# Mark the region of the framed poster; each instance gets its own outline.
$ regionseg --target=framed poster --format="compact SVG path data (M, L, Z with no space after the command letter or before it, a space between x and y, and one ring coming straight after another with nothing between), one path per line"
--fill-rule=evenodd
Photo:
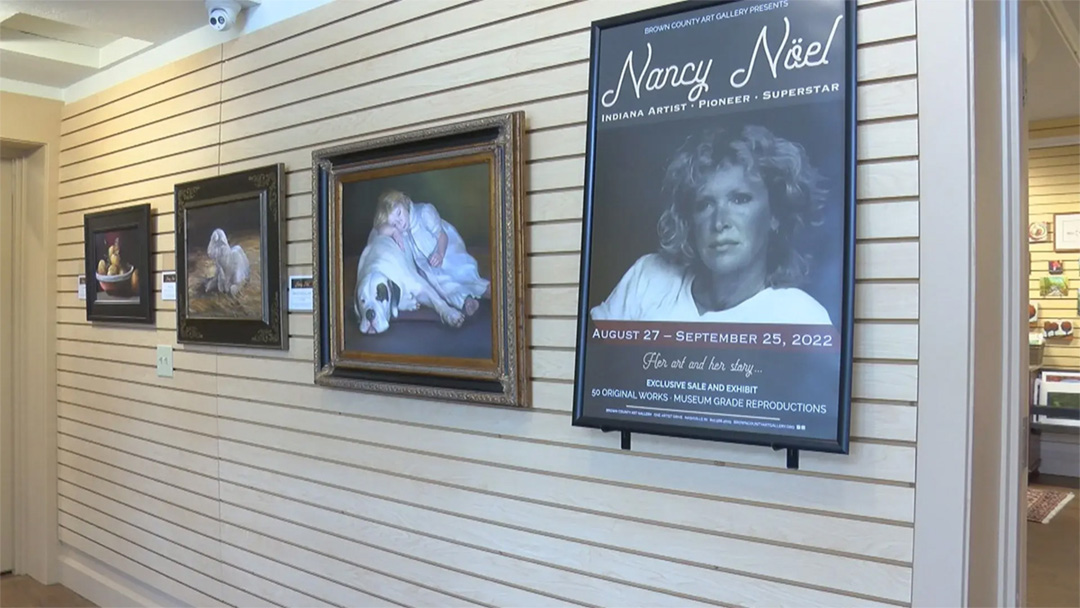
M313 151L314 279L315 383L363 391L521 407L529 405L528 354L526 338L523 158L522 153L524 113L515 112Z
M683 3L593 23L573 425L841 453L848 452L852 357L855 228L855 3L842 0L763 2Z
M88 321L101 321L151 324L155 322L155 307L151 258L151 205L144 204L112 210L86 214L84 218L84 235L86 287L86 317Z
M174 185L177 288L177 342L284 349L288 348L287 315L282 285L286 258L281 254L285 247L284 165L276 164Z

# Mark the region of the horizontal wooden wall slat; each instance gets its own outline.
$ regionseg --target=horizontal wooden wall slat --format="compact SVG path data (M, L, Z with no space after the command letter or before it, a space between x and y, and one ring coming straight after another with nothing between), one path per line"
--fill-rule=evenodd
M314 477L324 477L324 469L336 468L335 475L346 488L322 488L317 484L273 474L274 486L256 482L259 487L286 488L291 496L301 496L309 503L326 505L336 510L364 519L369 530L379 524L409 529L398 542L404 550L424 536L479 548L508 557L538 562L552 568L570 568L587 574L615 580L589 595L579 591L577 597L582 601L604 605L688 605L686 597L669 597L630 585L643 585L670 593L686 593L692 598L714 598L717 602L746 603L756 596L757 601L771 604L796 601L808 605L856 605L854 598L751 579L738 580L738 575L675 563L657 564L657 557L570 542L557 537L540 535L479 520L466 520L366 493L361 498L348 491L360 488L365 476L358 470L295 459L297 463L283 462L275 468L292 471L305 464ZM258 480L261 475L257 470L223 463L223 479L251 485L250 475ZM555 592L566 575L560 575L544 587ZM229 501L232 489L227 484L222 487ZM596 592L612 592L605 600ZM263 454L267 458L276 458L271 454Z
M208 489L205 480L179 470L67 435L61 435L59 439L60 448L58 459L62 465L156 497L183 508L212 519L217 517L217 485Z
M379 564L373 564L371 568L359 567L315 551L306 550L302 544L284 542L269 535L251 530L257 523L258 515L223 515L223 519L222 536L224 541L245 548L253 553L281 562L287 566L314 574L312 590L341 605L434 606L477 606L478 604L450 595L422 587L414 583L385 575L376 569Z
M147 87L141 91L72 117L64 119L62 123L62 133L67 136L74 132L117 117L165 102L170 99L196 90L218 85L221 77L221 65L215 62L204 67L154 86ZM206 59L217 58L210 54ZM147 76L139 78L145 81Z
M472 568L476 562L464 562L441 565L433 562L439 558L426 553L416 558L405 555L402 546L396 543L386 548L341 537L339 529L328 533L295 524L291 520L264 514L278 504L290 504L290 502L269 494L259 494L247 488L230 484L227 493L229 500L223 507L223 519L232 522L241 522L246 530L234 528L239 533L257 534L265 538L276 538L295 546L310 546L313 550L334 560L325 560L331 568L358 566L370 569L391 571L409 581L426 581L439 580L447 595L433 597L435 607L456 600L468 604L522 606L533 605L556 606L574 606L578 605L547 595L542 595L468 573L460 570L466 563ZM304 521L303 505L294 504L302 513L290 515L297 520ZM258 500L250 502L243 500L252 495L258 496ZM477 557L484 556L480 551L474 551Z
M588 456L591 464L590 477L604 483L623 483L789 507L910 522L912 488L845 480L794 475L778 471L762 471L671 460L641 455L638 470L628 471L615 450L602 451L590 450ZM261 428L260 432L280 442L273 444L280 449L291 446L290 450L351 463L353 458L345 455L330 456L329 445L339 450L355 445L354 441L364 441L363 462L378 461L379 470L392 471L402 465L392 463L411 459L410 451L430 452L441 461L447 458L489 463L499 453L495 465L560 475L581 475L580 469L574 464L575 452L558 445L527 442L513 442L480 436L471 438L468 445L454 444L452 435L411 431L409 435L397 434L381 437L354 434L347 440L324 439L304 448L298 435L282 429ZM440 443L425 450L407 439L415 434L432 437ZM664 478L664 472L683 470L682 478ZM841 495L826 496L818 490L833 488ZM237 428L241 423L222 421L222 428ZM385 425L368 422L364 428L384 428ZM381 446L388 437L394 437L394 446ZM495 449L511 449L509 452L491 452ZM697 479L687 479L692 473ZM704 484L705 479L716 483Z
M781 453L764 448L640 435L631 454L619 450L618 437L570 426L581 227L589 22L667 1L544 0L530 3L436 0L421 3L354 0L329 4L70 106L63 129L60 212L57 219L57 325L60 488L65 517L64 542L186 602L239 605L907 605L910 601L918 364L918 146L914 1L859 2L856 313L850 455L803 453L800 471L788 471ZM287 263L290 274L311 273L311 150L519 108L526 111L529 336L535 410L515 411L329 390L312 385L313 316L291 313L289 349L278 352L176 344L175 302L160 299L161 272L175 268L173 184L282 161L286 167ZM73 280L83 269L83 213L145 202L152 205L155 325L143 327L88 323ZM1056 189L1078 183L1064 156L1032 155L1032 166L1045 181L1031 197L1049 206L1066 203ZM174 376L155 375L155 347L174 346Z
M339 22L348 22L355 28L358 21L349 21L350 17L367 13L378 7L390 4L392 0L357 0L348 2L334 2L295 17L233 40L222 46L223 58L238 69L255 70L278 64L302 52L295 44L310 44L314 40L324 40L323 44L332 44L337 41L328 35ZM225 74L224 78L231 78L233 74ZM373 13L379 16L382 11Z
M221 602L197 591L160 572L154 567L161 567L161 558L155 554L126 541L111 533L88 525L83 522L64 513L60 513L58 517L61 523L58 532L58 537L61 543L74 548L123 572L127 575L192 605L203 606L223 606Z
M246 558L246 552L231 546L225 545L222 550L222 568L224 580L230 584L247 590L266 601L270 606L294 606L314 607L332 606L326 602L304 594L269 579L232 565L229 560L234 560L247 566ZM248 606L236 602L235 606Z
M142 163L166 157L173 157L184 152L217 145L218 137L218 125L213 124L201 128L136 146L102 156L98 156L84 162L63 166L59 170L61 183L76 179L95 175L129 166L138 166ZM141 165L140 169L151 170L151 166ZM94 184L93 190L101 186ZM90 149L92 145L84 147Z
M159 443L158 438L151 435L155 439L144 439L98 425L103 422L118 421L119 417L101 414L61 403L57 405L60 415L58 426L60 432L105 446L109 446L140 458L153 461L169 468L170 472L185 471L191 474L188 478L204 487L204 492L211 493L212 484L207 484L193 476L201 475L211 480L217 473L215 459L164 443ZM123 428L128 429L140 426L137 421L131 421Z
M137 204L152 202L144 199L152 198L163 202L164 195L172 195L174 184L181 182L200 179L217 175L217 166L211 165L132 183L110 189L94 191L68 198L60 198L58 205L61 216L71 213L95 211L124 206L120 203ZM207 158L210 163L212 159Z
M265 557L247 549L239 547L234 544L223 543L222 553L224 558L257 575L274 581L315 599L318 605L344 606L353 605L380 607L397 605L383 598L358 592L350 593L347 589L328 580L290 566L275 559Z
M101 192L118 186L140 182L148 175L165 175L195 170L217 165L217 146L208 146L180 153L98 175L94 175L61 183L59 189L61 199L89 192Z
M66 465L59 466L60 491L61 495L70 495L66 487L76 488L103 496L134 509L144 511L175 525L195 533L191 535L182 533L176 535L175 540L182 543L189 543L189 547L211 556L218 553L217 539L220 524L217 520L159 498L107 480L103 478Z
M437 119L445 114L444 107L468 107L475 112L507 107L535 100L582 93L587 90L587 35L578 34L537 43L535 50L525 47L511 56L506 52L479 57L459 71L433 81L422 72L401 77L402 82L379 83L374 92L361 87L222 124L221 162L225 164L275 151L294 149L363 136L401 124L414 124ZM860 120L914 114L915 90L913 77L908 87L905 81L861 85L858 91ZM559 67L548 67L551 55L579 47L581 61ZM508 74L500 79L472 85L477 71L494 77L506 72L508 63L520 72L534 66L540 73ZM454 82L461 82L459 88L451 88Z
M203 548L211 553L204 553L195 548L185 546L176 539L182 539L191 542L200 537L168 521L131 508L103 496L60 482L58 504L59 510L100 529L109 530L126 540L161 556L170 561L162 561L166 574L193 588L207 593L213 597L221 597L220 564L215 556L218 552L218 540L209 540Z
M155 142L207 127L218 130L218 118L220 111L216 105L211 105L120 132L78 147L60 151L60 165L62 170L68 168L77 169L80 163L100 159L106 163L111 154L117 154L117 158L121 158L120 154L143 145L152 150ZM115 164L108 163L107 167L112 168Z
M153 124L172 117L218 104L220 100L220 84L214 85L191 91L158 104L142 108L61 137L61 150L68 150L97 141L118 133Z
M454 409L434 410L427 408L394 416L391 412L401 410L401 400L383 398L377 401L370 399L367 407L348 406L348 412L362 412L381 420L397 419L410 424L404 427L390 425L386 431L397 433L443 433L447 431L492 435L509 440L540 441L578 447L611 449L616 442L609 436L570 427L563 414L521 414L526 420L506 420L503 414L495 410L488 416L477 416L466 424L454 417L458 414ZM802 470L815 472L893 481L914 482L912 448L905 446L859 443L850 457L809 453ZM644 455L674 456L699 459L705 462L721 462L784 469L785 465L782 454L777 455L754 447L664 438L645 439L647 446L639 450ZM301 389L291 390L276 384L261 386L258 382L238 380L228 383L228 389L222 392L246 402L264 391L279 390L287 395L315 397L315 391ZM244 418L275 425L288 426L284 421L298 413L295 409L267 406L265 415L277 418ZM435 430L408 430L412 425L437 426ZM223 399L222 404L235 408L247 407ZM322 417L308 411L314 423ZM861 414L862 404L856 404L857 415ZM324 432L313 427L312 432ZM282 398L270 400L280 403ZM266 397L256 397L265 402ZM348 418L343 423L353 423Z
M97 93L65 104L62 110L62 121L76 120L79 115L97 108L111 104L144 90L158 86L221 61L222 57L222 47L215 46L181 59ZM67 133L62 124L62 134Z
M331 47L300 55L274 68L273 73L254 72L223 82L222 120L227 121L419 69L428 68L435 56L442 63L474 56L481 52L514 47L525 42L567 33L569 24L587 23L603 13L603 7L592 3L566 4L566 0L545 0L531 3L459 3L446 13L427 13L424 17ZM422 42L430 55L411 52L409 47ZM628 7L654 5L654 0L628 2ZM274 86L272 95L253 95L249 93ZM425 13L418 4L408 10ZM546 10L562 4L559 11Z

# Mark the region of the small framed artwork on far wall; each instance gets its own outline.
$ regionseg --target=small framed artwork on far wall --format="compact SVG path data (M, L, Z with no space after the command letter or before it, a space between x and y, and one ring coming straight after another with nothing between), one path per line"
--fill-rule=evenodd
M175 185L174 192L176 214L177 342L284 349L288 347L287 316L282 285L284 273L284 249L283 165L276 164Z
M150 204L146 204L84 215L84 234L86 289L86 317L88 321L153 324L155 308L152 288L153 280L150 250Z
M1058 252L1065 252L1080 251L1080 213L1060 213L1054 215L1054 250Z

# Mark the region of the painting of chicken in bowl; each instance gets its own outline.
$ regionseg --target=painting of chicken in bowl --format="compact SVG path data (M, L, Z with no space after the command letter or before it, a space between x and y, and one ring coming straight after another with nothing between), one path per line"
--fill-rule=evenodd
M138 287L140 278L137 270L133 264L124 258L123 245L125 241L134 243L134 228L106 233L97 239L96 248L98 253L95 277L99 288L95 295L96 302L106 304L139 303Z
M152 291L153 277L150 266L150 205L140 205L86 214L84 219L85 275L94 279L87 281L87 320L94 321L153 323L154 305Z
M174 185L177 287L177 340L181 343L198 343L284 349L288 347L287 318L283 298L285 212L282 193L284 166L277 164Z

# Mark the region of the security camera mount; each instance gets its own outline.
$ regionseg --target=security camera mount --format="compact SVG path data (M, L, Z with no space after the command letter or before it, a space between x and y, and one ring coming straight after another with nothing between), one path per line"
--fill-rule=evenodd
M236 24L239 14L243 7L238 0L205 0L208 16L209 25L214 29L220 31L224 31L231 28Z

